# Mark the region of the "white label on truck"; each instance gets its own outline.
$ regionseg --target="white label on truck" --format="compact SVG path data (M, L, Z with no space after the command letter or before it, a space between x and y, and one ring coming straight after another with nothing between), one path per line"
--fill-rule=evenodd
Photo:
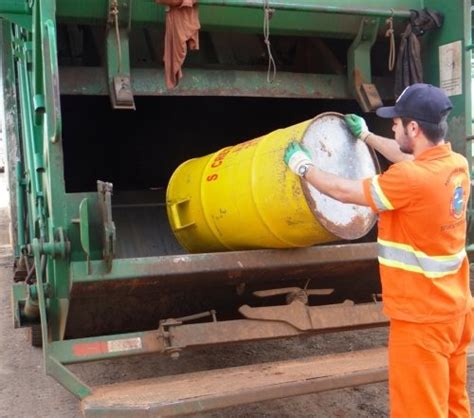
M134 350L142 348L142 343L141 338L138 337L134 338L114 340L107 341L107 350L109 353L127 351Z
M446 94L450 96L462 94L462 45L461 41L456 41L439 47L440 84L440 87L445 90Z

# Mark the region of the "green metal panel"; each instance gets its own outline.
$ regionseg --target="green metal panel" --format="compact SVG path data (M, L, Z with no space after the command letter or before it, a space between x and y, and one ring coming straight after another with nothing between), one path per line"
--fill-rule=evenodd
M471 175L473 174L473 150L472 135L472 81L471 66L472 54L470 46L472 42L472 33L471 0L458 0L447 2L440 0L426 0L426 7L441 10L445 18L442 30L427 34L423 44L424 51L423 56L424 74L426 81L436 85L440 85L440 56L439 47L461 40L461 64L462 74L461 78L462 88L461 94L456 94L449 96L454 107L450 114L449 121L449 131L448 135L454 150L467 156L470 165ZM474 240L474 217L473 198L470 202L469 217L468 243L472 244Z
M265 72L249 71L215 70L202 70L189 68L177 88L170 90L165 87L163 70L141 69L132 69L131 74L133 92L137 96L218 96L308 98L352 99L348 85L346 76L325 74L298 74L286 72L278 72L278 76L273 83L267 83ZM69 95L109 95L106 77L102 69L91 67L65 67L60 72L61 93ZM393 97L392 81L386 78L376 77L375 82L383 99L389 99Z
M471 44L471 1L457 0L447 2L440 0L427 0L425 3L428 8L442 11L445 17L442 29L432 33L427 33L423 42L423 61L425 81L436 85L440 85L439 51L439 47L456 41L462 41L462 94L452 95L450 98L454 106L450 116L450 126L449 135L455 150L466 155L466 138L471 135L471 117L465 115L471 115L471 52L466 47Z
M12 285L11 293L12 297L13 318L15 329L21 326L23 321L22 320L21 310L20 307L20 303L25 301L27 297L27 286L23 283L16 283Z
M29 13L30 10L26 1L22 0L2 0L2 2L0 10L2 13L12 13L25 14Z
M397 18L406 18L409 14L409 9L417 9L422 8L423 2L419 0L394 0L384 3L382 8L379 0L367 0L358 2L356 7L352 6L347 0L326 0L316 2L312 0L299 0L283 1L269 1L270 6L276 10L270 25L272 34L327 34L328 36L346 38L351 37L357 33L361 16L378 16L387 17L391 15L392 7ZM200 19L203 30L237 30L258 33L262 33L263 13L263 1L233 0L204 0L200 2ZM87 23L104 24L107 16L107 0L85 0L79 1L63 0L57 2L57 11L58 21L73 21ZM139 25L163 25L165 13L163 6L156 5L154 1L149 0L133 1L132 14L132 26Z

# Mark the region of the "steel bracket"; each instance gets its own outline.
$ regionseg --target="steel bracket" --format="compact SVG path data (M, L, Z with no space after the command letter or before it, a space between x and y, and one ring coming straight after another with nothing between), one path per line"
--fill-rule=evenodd
M107 22L106 43L108 80L110 98L113 109L135 109L135 106L131 84L129 49L129 35L131 24L131 18L132 0L109 0L109 10Z
M260 308L255 308L245 305L239 308L239 312L248 319L275 320L285 322L301 331L313 329L314 325L311 320L310 309L308 305L308 296L313 295L328 295L333 293L334 289L302 289L298 287L289 287L287 288L271 289L253 292L254 296L261 298L271 297L281 295L285 295L287 305L276 306Z
M11 293L11 302L13 317L14 328L18 328L22 327L24 322L22 312L22 307L27 299L28 293L28 289L26 284L24 282L20 283L16 283L12 286Z
M17 59L24 59L26 58L27 48L25 47L26 41L25 41L21 38L16 38L12 39L12 45L13 57ZM26 62L31 62L31 53L30 55L30 60Z
M186 322L202 319L207 317L211 317L213 322L217 322L215 310L210 310L205 312L187 316L178 318L172 318L160 321L158 331L158 338L163 341L164 353L168 354L173 359L177 359L184 346L178 346L174 344L174 340L172 330L172 328L178 326L182 325Z
M39 300L38 299L38 288L37 290L38 283L35 284L27 285L27 293L30 298L35 301ZM49 283L43 283L43 288L44 296L47 298L52 298L54 294L54 291L52 287Z
M111 199L113 191L113 183L103 182L98 179L97 183L99 198L99 205L101 210L103 223L103 258L106 264L108 273L112 270L112 263L115 255L116 237L116 230L115 225L112 219L112 208Z
M162 340L164 348L164 353L168 354L173 359L179 358L181 352L184 347L173 345L173 336L171 331L171 327L182 325L183 322L176 319L169 319L160 321L158 331L158 338Z
M359 31L348 51L348 87L364 112L369 112L375 110L383 105L382 101L376 87L372 82L371 67L371 49L376 39L379 26L379 19L374 17L364 17L361 21Z
M72 219L71 223L79 225L80 240L82 248L86 256L87 263L88 267L88 274L91 274L91 270L90 253L91 253L90 238L89 212L88 205L88 198L84 198L80 203L79 208L79 218Z

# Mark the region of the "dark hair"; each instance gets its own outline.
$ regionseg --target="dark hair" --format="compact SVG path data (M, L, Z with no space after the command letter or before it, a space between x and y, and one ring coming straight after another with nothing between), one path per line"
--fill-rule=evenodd
M426 122L410 118L401 118L404 129L412 121L416 122L419 126L426 138L434 144L438 144L441 140L445 139L448 129L447 114L438 124Z

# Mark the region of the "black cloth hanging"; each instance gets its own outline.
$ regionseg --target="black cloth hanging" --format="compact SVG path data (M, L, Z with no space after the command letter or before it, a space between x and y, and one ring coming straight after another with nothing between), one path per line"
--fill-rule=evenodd
M423 69L421 59L421 48L419 39L425 32L435 30L441 27L445 16L439 12L425 8L422 10L410 10L411 16L406 28L402 35L398 55L396 66L395 81L395 97L399 96L407 86L415 83L419 83L423 82Z

